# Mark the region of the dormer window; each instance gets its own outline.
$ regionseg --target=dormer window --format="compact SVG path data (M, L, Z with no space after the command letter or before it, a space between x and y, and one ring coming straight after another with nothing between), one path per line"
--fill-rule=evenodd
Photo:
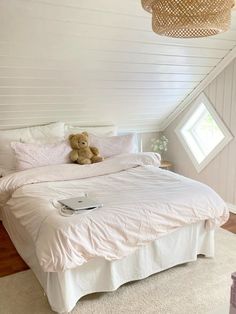
M229 142L232 138L232 136L223 122L218 115L210 102L204 94L201 94L197 99L192 107L182 120L179 126L177 127L176 132L180 140L198 172L200 172Z

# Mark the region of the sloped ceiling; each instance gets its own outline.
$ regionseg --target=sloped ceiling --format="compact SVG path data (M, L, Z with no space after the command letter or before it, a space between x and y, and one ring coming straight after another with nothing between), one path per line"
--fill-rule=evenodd
M151 31L151 16L141 8L141 0L0 0L0 127L5 128L36 124L59 120L63 120L85 125L94 124L114 123L122 130L134 130L142 132L159 130L164 121L176 108L223 59L236 45L236 11L233 15L232 29L226 33L211 38L195 39L171 39L158 36Z

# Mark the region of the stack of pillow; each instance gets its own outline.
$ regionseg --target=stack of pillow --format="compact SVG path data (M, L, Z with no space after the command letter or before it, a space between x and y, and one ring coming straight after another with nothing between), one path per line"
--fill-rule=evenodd
M46 125L10 130L4 130L0 131L0 176L6 175L13 172L41 166L60 164L70 163L69 154L71 150L69 143L67 140L70 134L76 134L85 131L89 132L90 141L90 145L98 148L101 155L105 158L124 153L133 153L138 151L137 139L136 134L133 133L117 136L117 130L112 126L90 127L78 127L64 124L63 122L57 122Z

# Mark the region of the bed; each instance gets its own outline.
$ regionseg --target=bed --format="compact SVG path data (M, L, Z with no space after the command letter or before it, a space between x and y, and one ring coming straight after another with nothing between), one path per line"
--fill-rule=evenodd
M111 157L99 164L80 166L72 164L51 165L8 174L0 180L0 203L3 223L19 253L34 272L46 294L52 310L61 313L70 312L82 296L93 292L112 291L127 282L141 279L179 264L196 260L199 253L209 257L214 257L214 230L228 219L228 210L222 199L208 186L166 170L159 169L160 162L159 155L152 153L127 153ZM57 199L86 195L94 197L103 203L103 207L93 211L67 217L61 215L61 210Z

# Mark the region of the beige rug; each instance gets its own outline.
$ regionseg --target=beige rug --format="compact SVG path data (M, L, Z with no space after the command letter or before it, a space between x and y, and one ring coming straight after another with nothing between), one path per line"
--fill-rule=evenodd
M117 313L156 314L229 314L229 302L231 279L231 273L236 271L236 235L221 229L217 232L216 239L216 257L213 259L199 258L197 262L189 263L184 265L178 266L140 281L127 284L121 287L116 291L112 293L99 293L87 296L80 300L72 313L75 314L119 314ZM46 297L44 297L42 289L31 271L30 270L9 276L0 278L0 314L46 314L53 313L50 309Z

